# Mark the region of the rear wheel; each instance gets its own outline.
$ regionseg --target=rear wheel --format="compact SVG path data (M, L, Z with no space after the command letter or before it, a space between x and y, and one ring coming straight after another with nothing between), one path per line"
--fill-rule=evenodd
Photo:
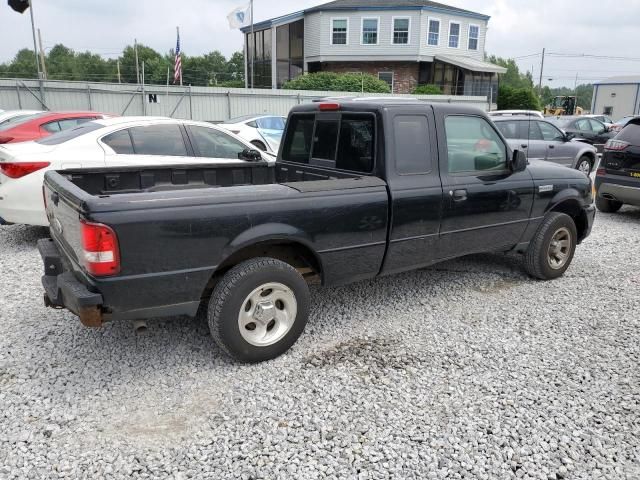
M531 276L544 280L554 279L562 276L569 266L574 256L577 238L577 230L573 219L564 213L552 212L547 215L538 229L525 254L525 269Z
M595 199L596 206L598 210L604 213L614 213L618 211L622 207L623 203L618 201L610 200L596 195L596 201Z
M304 330L308 318L309 306L309 292L307 284L300 273L287 263L271 258L262 257L242 262L230 270L215 287L208 308L208 323L212 336L221 349L234 358L244 362L259 362L275 358L286 351L293 345Z
M261 151L267 151L265 144L260 141L256 140L255 140L250 143L253 145Z
M588 175L590 174L593 166L593 163L590 157L586 156L582 156L579 160L576 169Z

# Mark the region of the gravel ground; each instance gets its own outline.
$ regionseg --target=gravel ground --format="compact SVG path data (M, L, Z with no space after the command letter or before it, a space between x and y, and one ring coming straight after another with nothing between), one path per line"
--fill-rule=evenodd
M502 255L475 256L415 272L336 289L314 288L312 317L304 335L288 354L265 364L249 366L232 363L214 345L204 324L187 319L155 320L146 334L136 336L129 323L113 324L101 330L84 329L70 313L43 308L39 280L42 267L34 244L47 231L19 226L0 228L1 297L0 302L0 478L266 478L563 479L639 479L640 470L640 209L626 208L617 215L598 214L592 236L580 247L566 277L550 283L529 280L515 258Z

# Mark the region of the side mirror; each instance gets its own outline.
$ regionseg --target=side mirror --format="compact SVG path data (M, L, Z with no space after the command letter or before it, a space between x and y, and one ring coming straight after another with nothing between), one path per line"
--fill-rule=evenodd
M520 150L514 150L512 159L511 164L511 168L514 173L521 172L525 170L528 163L526 155L524 151Z
M258 150L246 148L242 152L238 153L238 157L240 160L253 161L260 161L262 160L262 156L260 152Z

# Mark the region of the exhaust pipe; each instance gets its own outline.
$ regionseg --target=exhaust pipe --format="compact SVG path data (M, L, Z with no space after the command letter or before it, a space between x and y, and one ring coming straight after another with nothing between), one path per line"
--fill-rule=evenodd
M148 328L147 324L145 320L135 320L131 323L133 324L134 333L137 335L145 334L147 332Z

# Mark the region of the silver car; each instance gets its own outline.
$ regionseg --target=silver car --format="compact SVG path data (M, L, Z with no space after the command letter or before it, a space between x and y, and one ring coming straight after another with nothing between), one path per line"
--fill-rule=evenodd
M597 155L596 148L589 144L574 140L571 134L566 134L551 123L545 120L532 117L498 117L491 119L513 148L525 151L529 159L539 159L549 161L579 170L589 175L596 163Z

